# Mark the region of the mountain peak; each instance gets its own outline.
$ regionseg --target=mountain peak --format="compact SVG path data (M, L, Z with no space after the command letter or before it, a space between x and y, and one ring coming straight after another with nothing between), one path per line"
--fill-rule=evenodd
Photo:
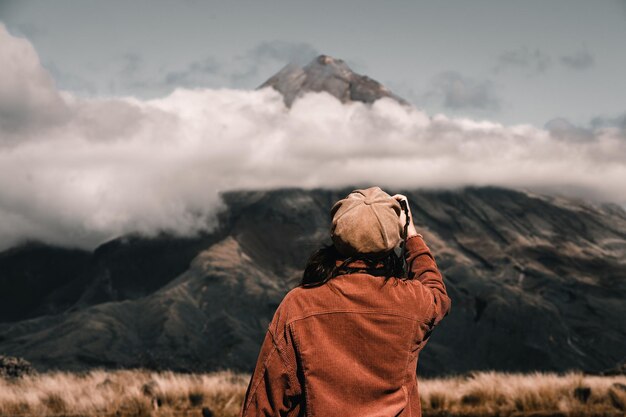
M358 101L368 103L372 103L378 99L385 97L391 98L402 104L409 105L406 101L393 93L379 82L368 77L354 72L343 60L326 55L320 55L303 67L290 63L262 84L259 88L272 87L282 94L286 105L290 107L298 97L309 91L316 92L324 91L334 96L342 102Z

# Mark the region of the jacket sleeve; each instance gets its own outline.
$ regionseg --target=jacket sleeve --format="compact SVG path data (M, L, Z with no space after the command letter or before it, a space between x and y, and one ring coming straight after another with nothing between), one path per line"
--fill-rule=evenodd
M293 345L282 338L278 341L272 329L274 323L274 319L267 332L258 357L257 362L247 389L239 417L246 417L275 416L288 417L297 416L300 410L302 394L301 386L296 373L296 360Z
M423 299L424 304L429 306L427 316L430 319L432 328L436 325L449 313L451 305L451 301L447 293L446 287L441 273L430 250L423 239L419 234L406 239L406 250L407 262L409 270L409 277L419 283L418 293Z

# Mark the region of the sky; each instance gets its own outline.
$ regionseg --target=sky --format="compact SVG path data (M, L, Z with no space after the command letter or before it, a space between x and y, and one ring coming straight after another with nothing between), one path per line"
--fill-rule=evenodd
M217 213L224 208L222 192L243 189L358 187L377 185L393 193L415 188L450 189L466 186L500 186L528 192L582 199L592 204L610 202L626 207L626 117L624 83L618 68L624 68L623 44L626 12L623 2L565 3L521 2L414 2L338 3L184 2L0 2L0 251L30 241L91 249L111 239L135 232L149 237L164 231L185 236L215 227ZM319 52L342 58L356 71L375 78L415 105L407 107L387 97L370 105L358 102L344 104L326 93L306 93L289 108L276 90L255 88L288 62L305 63Z
M66 1L0 0L0 19L14 35L29 38L60 89L88 96L130 95L147 99L166 95L178 87L255 88L290 61L306 61L321 53L344 59L355 71L369 75L428 113L483 119L509 124L528 123L541 127L554 118L563 118L578 126L587 126L597 119L618 118L626 112L623 70L626 66L626 0L476 1L268 1Z

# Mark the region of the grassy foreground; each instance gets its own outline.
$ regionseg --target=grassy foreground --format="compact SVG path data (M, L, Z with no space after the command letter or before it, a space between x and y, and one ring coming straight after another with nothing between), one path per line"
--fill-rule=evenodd
M0 416L98 416L135 417L148 416L211 416L226 417L237 416L249 379L249 375L226 372L207 374L179 374L171 372L158 373L140 370L107 371L96 370L81 374L54 372L10 380L0 379ZM535 416L626 416L626 376L599 377L573 373L561 375L544 373L514 374L491 372L478 372L468 376L418 380L424 416L474 416L478 417Z

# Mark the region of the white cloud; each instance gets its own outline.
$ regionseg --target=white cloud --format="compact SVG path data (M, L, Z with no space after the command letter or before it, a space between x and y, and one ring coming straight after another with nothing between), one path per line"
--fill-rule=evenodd
M18 132L22 135L27 131L32 132L44 127L60 122L66 115L66 105L55 88L52 78L42 67L35 51L31 44L25 39L12 37L0 22L0 88L0 128L5 142L9 140L9 136Z
M156 101L127 98L86 99L57 91L39 62L30 43L10 36L0 25L0 56L16 58L10 66L0 65L0 221L0 249L30 238L56 244L91 247L109 238L132 232L152 234L162 230L186 234L211 226L216 211L220 209L219 191L287 186L326 187L378 184L383 187L453 187L465 185L493 185L549 189L555 191L571 189L626 204L626 141L618 128L598 128L588 140L572 140L528 125L510 126L437 115L432 118L414 108L402 106L387 98L368 106L361 103L345 105L325 93L306 95L287 110L279 94L271 89L256 91L234 90L179 90Z

